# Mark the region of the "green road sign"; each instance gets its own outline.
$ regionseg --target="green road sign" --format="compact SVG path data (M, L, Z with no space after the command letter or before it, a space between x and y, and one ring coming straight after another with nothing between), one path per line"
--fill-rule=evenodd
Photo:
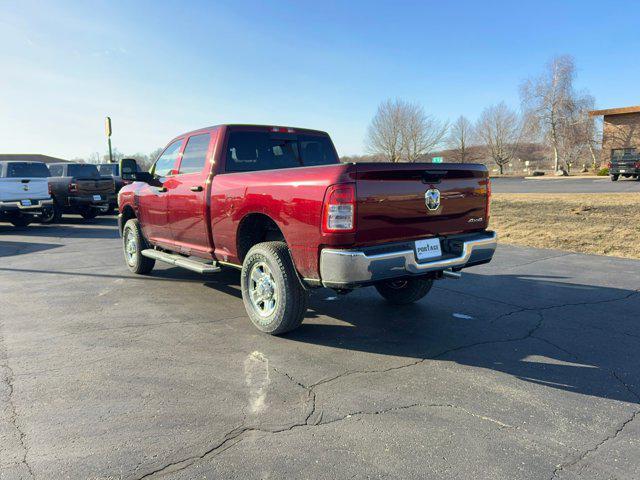
M443 158L442 156L432 157L432 163L443 163Z

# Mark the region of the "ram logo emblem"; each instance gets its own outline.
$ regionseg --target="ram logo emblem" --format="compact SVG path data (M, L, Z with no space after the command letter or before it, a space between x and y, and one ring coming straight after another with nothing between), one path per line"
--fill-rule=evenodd
M441 195L439 189L430 189L425 192L425 204L428 210L433 211L437 210L440 206L441 202Z

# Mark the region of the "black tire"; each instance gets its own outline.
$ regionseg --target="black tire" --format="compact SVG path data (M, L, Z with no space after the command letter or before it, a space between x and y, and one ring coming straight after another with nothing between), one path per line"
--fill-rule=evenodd
M109 205L108 209L106 211L102 212L101 211L101 215L108 215L106 216L114 215L114 214L116 207L113 205Z
M617 174L614 174L610 175L610 177L611 181L616 182L614 181L618 181L619 175Z
M60 207L54 202L52 206L48 211L48 215L44 213L39 217L41 223L46 224L59 223L62 217L62 211Z
M244 305L251 321L260 331L273 335L279 335L295 329L302 323L307 307L308 295L301 283L296 272L287 246L284 242L275 241L258 244L251 248L244 259L241 275L241 286Z
M134 218L127 221L124 227L122 236L123 240L123 252L126 264L131 272L138 274L148 274L153 268L155 264L155 259L142 256L140 252L149 247L142 233L138 220Z
M81 209L79 213L85 219L92 219L96 218L99 213L100 213L98 208L93 207L88 207Z
M18 216L20 217L15 217L10 220L11 223L16 227L25 227L29 225L32 221L32 218L28 216Z
M382 281L374 285L381 296L391 303L398 305L410 304L415 302L427 295L431 289L433 284L433 280L425 278L411 278L413 279L394 280Z

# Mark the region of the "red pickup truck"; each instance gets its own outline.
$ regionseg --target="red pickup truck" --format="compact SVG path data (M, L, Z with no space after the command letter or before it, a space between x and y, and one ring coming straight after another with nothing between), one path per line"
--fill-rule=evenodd
M281 334L299 326L306 312L308 289L325 286L341 293L372 284L385 299L398 304L411 303L427 295L435 279L460 276L461 268L490 262L496 247L496 233L486 230L489 217L490 183L486 167L476 164L386 163L341 163L328 133L309 129L242 125L220 125L180 135L171 141L148 172L139 172L134 159L121 160L122 179L133 181L119 192L119 224L126 263L133 273L148 274L157 260L202 273L215 273L225 266L240 269L243 300L252 323L264 333Z

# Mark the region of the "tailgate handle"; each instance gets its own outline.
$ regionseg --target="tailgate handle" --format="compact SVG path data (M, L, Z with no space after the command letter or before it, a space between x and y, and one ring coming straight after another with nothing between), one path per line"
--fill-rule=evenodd
M439 170L437 171L424 171L422 174L422 183L439 183L449 172L445 170Z
M21 182L24 183L29 183L30 181L30 179L22 179Z

